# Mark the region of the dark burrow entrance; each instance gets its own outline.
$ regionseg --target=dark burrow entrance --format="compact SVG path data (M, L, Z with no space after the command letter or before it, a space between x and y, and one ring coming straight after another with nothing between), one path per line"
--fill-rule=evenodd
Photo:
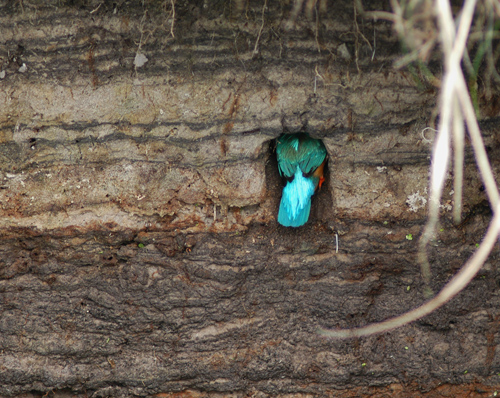
M318 187L311 199L312 202L310 215L307 224L311 224L316 222L325 223L331 222L334 216L333 195L331 191L330 176L330 165L332 160L327 152L326 157L326 162L324 168L324 181L321 187ZM273 208L277 219L280 201L283 194L283 190L287 182L286 178L280 174L278 166L276 150L276 141L280 138L278 137L269 142L269 151L270 155L266 164L266 184L268 195L274 198L273 203L275 203ZM314 139L314 133L310 136ZM292 133L283 133L286 134L294 134Z

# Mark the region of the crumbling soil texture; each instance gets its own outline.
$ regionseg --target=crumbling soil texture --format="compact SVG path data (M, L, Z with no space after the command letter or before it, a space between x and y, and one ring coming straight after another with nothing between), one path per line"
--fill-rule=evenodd
M388 22L367 20L355 15L351 2L337 2L310 20L305 10L289 25L290 7L284 2L251 2L239 9L240 2L175 2L175 25L171 2L0 1L0 396L17 397L122 397L137 396L180 397L447 396L490 397L500 391L500 313L498 248L468 288L439 311L399 330L362 339L332 340L319 336L318 328L352 328L396 316L425 302L424 285L417 260L418 241L426 219L428 174L434 132L423 128L433 125L438 90L421 76L392 66L400 54L399 41ZM281 133L303 131L323 140L329 153L325 184L313 199L311 220L302 228L284 228L275 222L282 187L274 152L274 141ZM474 252L492 216L470 150L467 146L462 224L451 223L453 175L446 182L439 229L428 250L432 268L431 288L436 293ZM500 168L499 120L494 100L482 104L482 131L495 174ZM430 62L439 77L439 59Z

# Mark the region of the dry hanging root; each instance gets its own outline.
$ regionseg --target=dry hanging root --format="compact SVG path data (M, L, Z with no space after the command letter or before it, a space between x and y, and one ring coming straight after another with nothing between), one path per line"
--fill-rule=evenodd
M494 215L486 234L478 249L474 254L436 296L421 306L400 316L378 323L354 329L326 330L320 328L319 333L331 338L348 338L366 336L391 330L405 325L429 314L449 301L469 284L485 262L494 246L500 233L500 201L499 193L486 152L461 65L476 5L476 0L467 0L463 6L457 30L448 0L436 0L435 4L444 56L445 71L442 84L440 100L440 122L432 156L428 222L425 227L420 243L419 259L422 269L422 274L426 283L430 277L430 268L427 257L426 248L436 229L439 213L439 205L450 159L452 140L455 148L455 157L454 161L456 184L462 184L464 125L465 121L480 172ZM455 204L460 210L461 197L455 197Z

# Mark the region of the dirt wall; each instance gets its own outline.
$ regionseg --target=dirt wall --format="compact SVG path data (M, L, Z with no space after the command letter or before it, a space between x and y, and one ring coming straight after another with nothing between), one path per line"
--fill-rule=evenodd
M416 258L419 236L425 223L428 170L434 133L423 128L434 125L438 89L417 72L392 67L402 51L390 23L369 21L356 16L351 2L336 2L310 19L305 10L290 24L291 6L252 2L239 10L236 3L177 2L174 15L171 2L0 2L0 360L0 396L188 396L386 396L471 393L490 397L500 386L498 265L498 249L469 287L442 310L400 330L364 339L334 341L318 336L317 327L356 327L397 315L424 302L424 286ZM275 220L282 187L272 143L283 132L306 131L325 142L329 155L325 185L313 200L311 220L299 229L281 227ZM491 216L471 152L468 148L463 221L458 227L451 222L452 180L447 183L442 204L442 225L429 250L433 274L431 286L437 292L475 250ZM482 132L496 173L499 169L499 122L494 102L483 103ZM432 64L437 77L440 69L437 59Z

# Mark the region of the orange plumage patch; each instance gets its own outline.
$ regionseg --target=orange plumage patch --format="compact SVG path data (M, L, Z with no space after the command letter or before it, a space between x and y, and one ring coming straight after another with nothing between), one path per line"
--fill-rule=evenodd
M317 188L321 188L322 185L325 180L324 177L324 168L326 161L326 157L325 159L319 167L314 171L312 175L320 180L319 181Z

